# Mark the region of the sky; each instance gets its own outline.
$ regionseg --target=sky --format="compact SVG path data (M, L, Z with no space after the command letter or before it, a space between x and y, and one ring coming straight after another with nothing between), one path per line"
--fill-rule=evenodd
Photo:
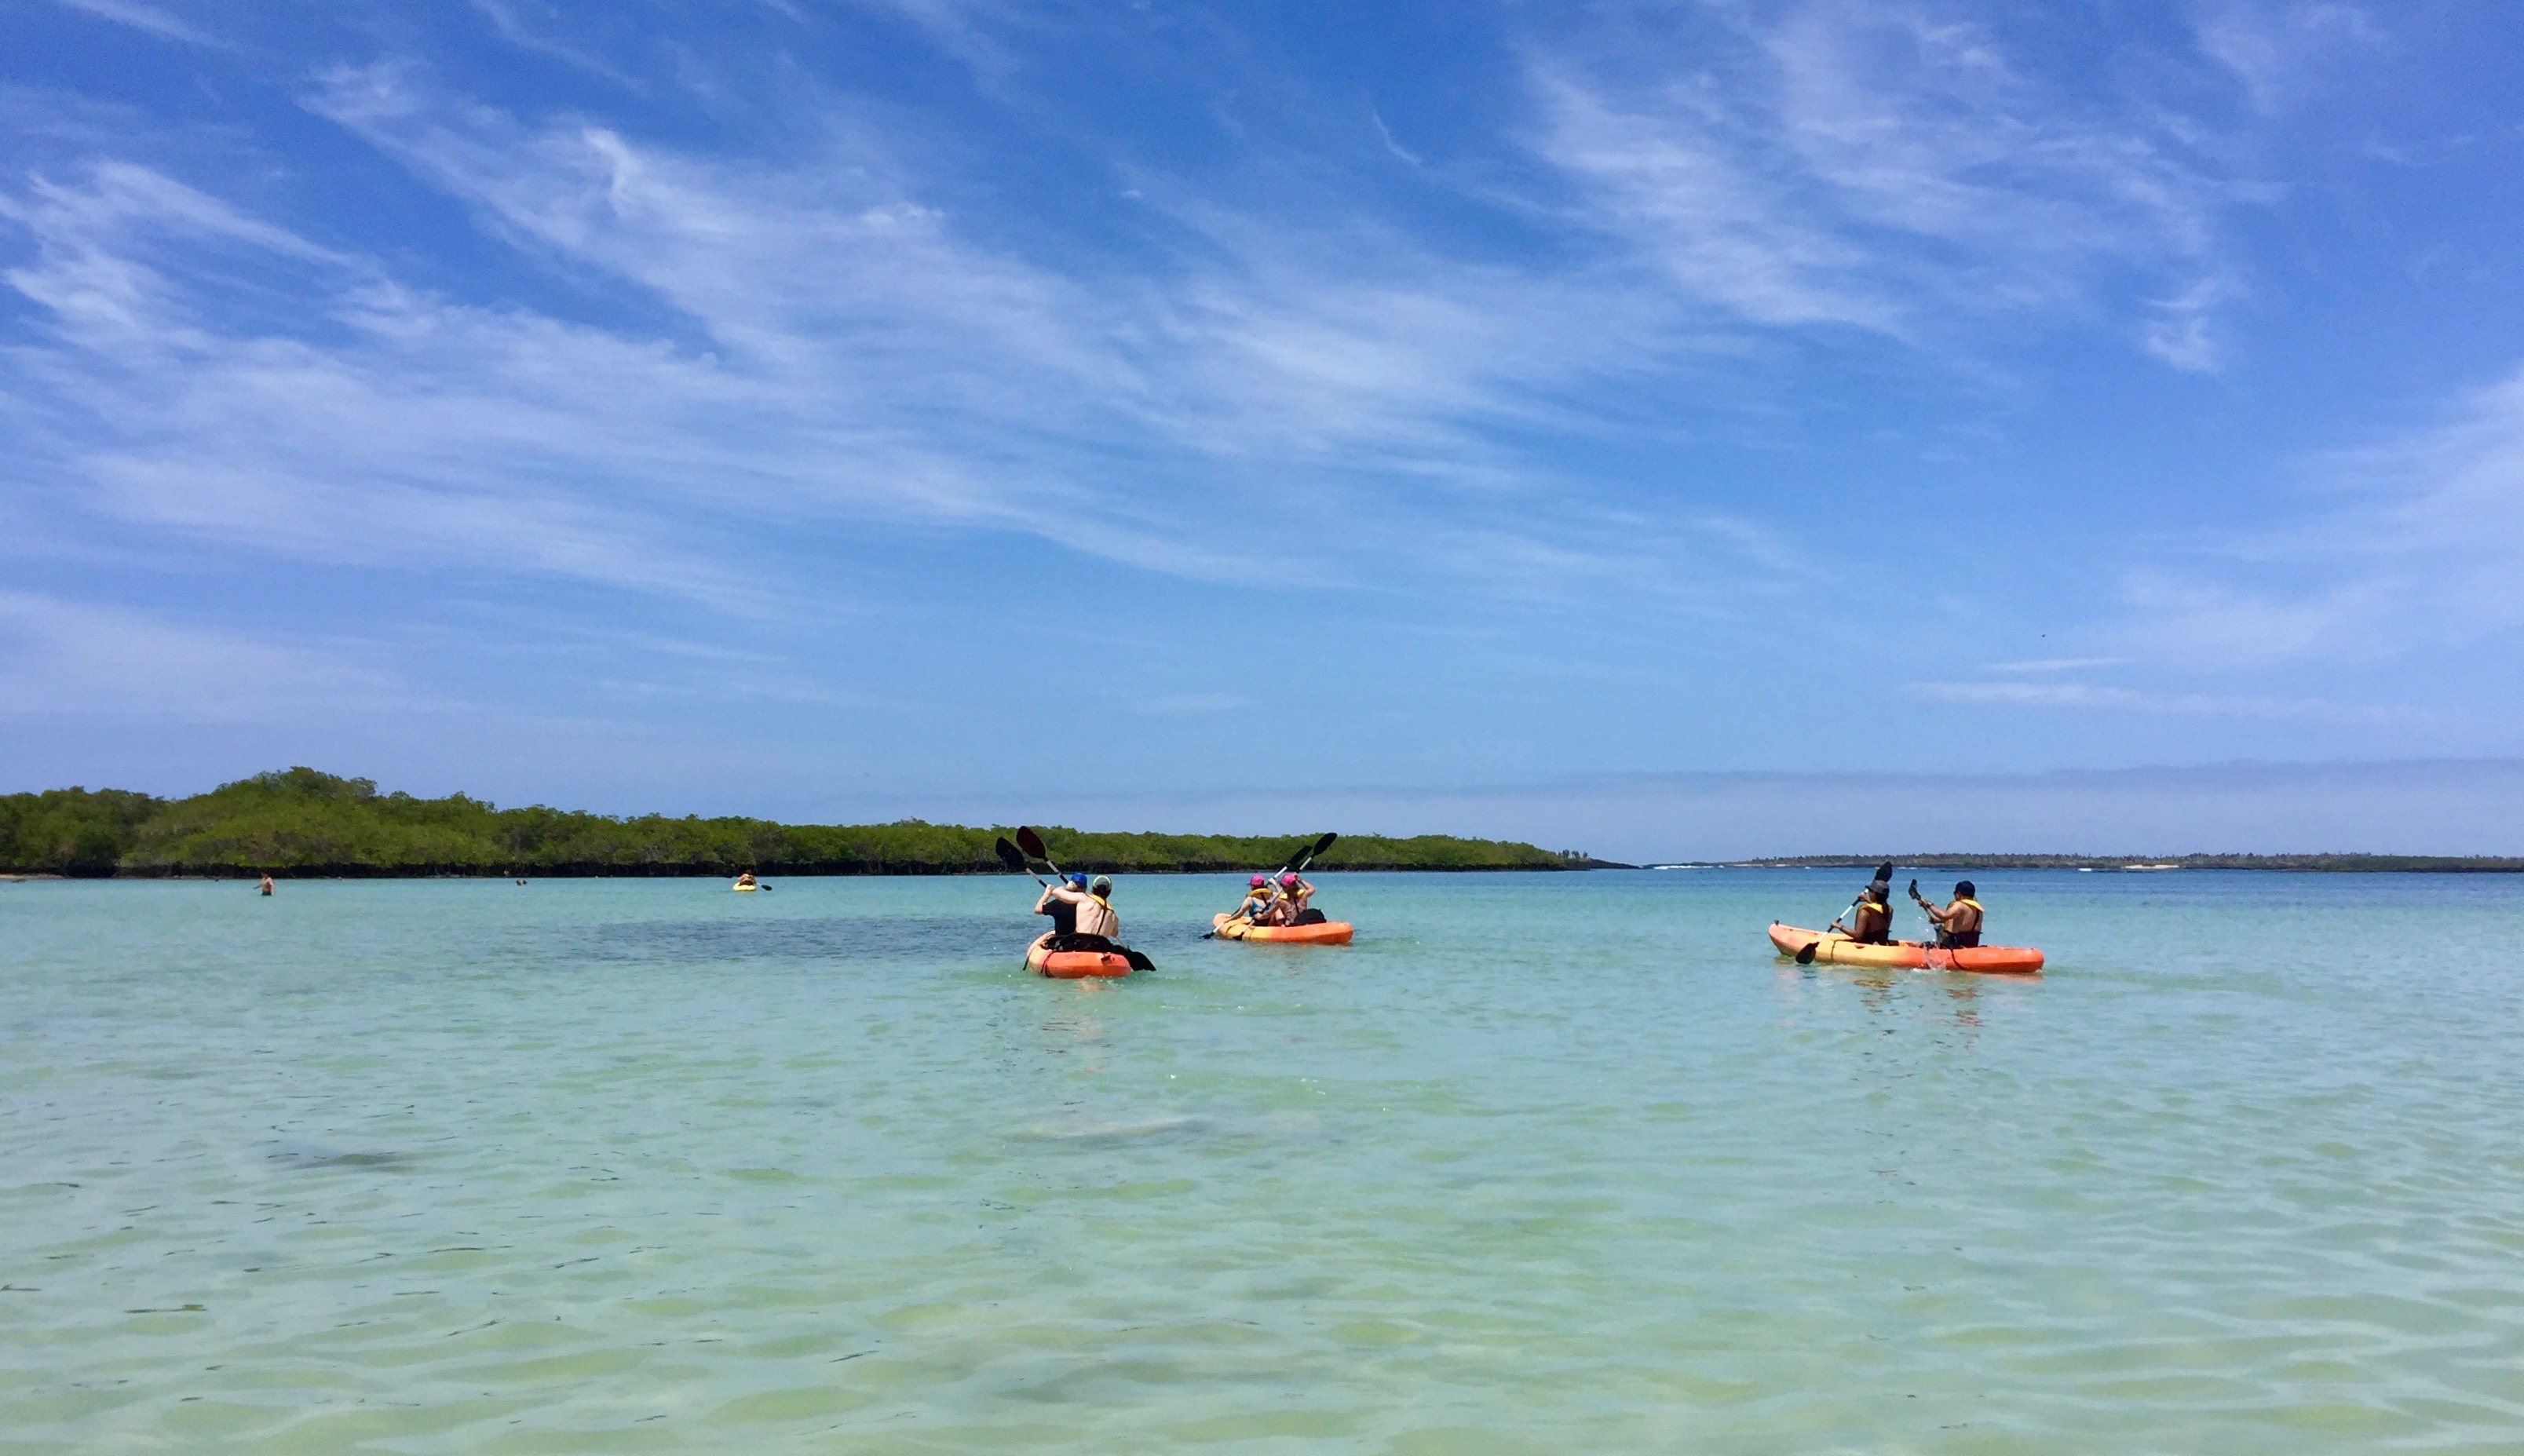
M80 784L181 793L293 762L504 801L831 821L902 815L1271 832L1494 832L1631 858L1835 850L1857 824L1934 828L1946 849L2524 849L2524 7L2264 1L1063 6L980 0L218 5L177 0L0 0L0 791Z

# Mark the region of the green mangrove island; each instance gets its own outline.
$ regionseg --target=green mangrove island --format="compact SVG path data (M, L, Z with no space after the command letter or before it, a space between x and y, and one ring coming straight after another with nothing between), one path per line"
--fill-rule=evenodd
M743 817L610 816L537 806L504 809L461 794L436 800L378 793L374 782L294 766L174 801L127 791L70 789L0 796L0 873L106 877L248 877L269 872L320 877L498 876L663 876L737 873L806 875L1002 873L993 843L1013 826L971 828L911 820L880 825L790 825ZM1295 838L1086 832L1042 826L1045 846L1064 868L1099 872L1221 872L1274 867ZM1595 861L1524 844L1434 836L1396 838L1343 837L1315 865L1324 870L1555 870L1587 868Z

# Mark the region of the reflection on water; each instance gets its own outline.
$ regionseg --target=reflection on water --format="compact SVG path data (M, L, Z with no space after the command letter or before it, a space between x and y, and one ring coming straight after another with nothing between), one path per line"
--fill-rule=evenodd
M1777 962L1761 928L1846 902L1845 875L1324 876L1326 901L1362 925L1356 946L1273 951L1196 940L1232 881L1132 880L1131 928L1162 969L1122 982L1046 983L1020 970L1033 886L1006 880L789 881L757 897L675 881L288 885L269 902L221 885L0 886L0 1430L12 1449L76 1451L2506 1451L2524 1447L2524 1077L2513 1054L2524 978L2504 933L2524 906L2515 881L2204 876L1981 876L1995 923L2052 954L2039 983Z

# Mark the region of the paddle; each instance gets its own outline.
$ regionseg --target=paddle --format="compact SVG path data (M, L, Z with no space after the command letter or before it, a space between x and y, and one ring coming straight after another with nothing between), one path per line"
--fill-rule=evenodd
M1064 876L1060 867L1049 858L1041 836L1029 826L1020 826L1017 832L1016 841L1028 857L1047 864L1056 876Z
M1814 964L1820 945L1828 932L1818 934L1817 940L1800 948L1794 957L1794 962L1802 967ZM1833 917L1833 923L1837 923L1842 916L1851 914L1864 899L1863 894L1860 898L1852 901L1850 905Z
M1003 836L995 840L995 849L999 858L1012 870L1036 878L1039 885L1044 885L1039 875L1035 875L1025 855Z
M1802 966L1813 964L1823 936L1819 934L1817 941L1801 948L1794 957L1795 963ZM1890 861L1880 863L1871 883L1888 887L1892 866ZM1863 892L1861 897L1832 918L1832 924L1837 924L1843 916L1850 916L1866 900Z

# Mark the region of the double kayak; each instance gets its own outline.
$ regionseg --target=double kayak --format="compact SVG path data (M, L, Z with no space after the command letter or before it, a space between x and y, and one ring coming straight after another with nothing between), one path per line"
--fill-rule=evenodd
M1056 952L1037 944L1030 947L1026 959L1026 967L1044 976L1058 979L1117 978L1128 976L1133 968L1129 958L1120 952L1073 950Z
M1322 945L1349 945L1353 937L1353 926L1346 922L1321 921L1309 924L1278 926L1256 925L1224 913L1213 916L1214 933L1218 939L1286 944Z
M1780 956L1794 957L1813 946L1815 963L1998 974L2038 975L2044 964L2043 952L2033 947L1994 946L1943 948L1917 942L1864 945L1836 932L1818 932L1774 922L1769 928L1770 939Z

